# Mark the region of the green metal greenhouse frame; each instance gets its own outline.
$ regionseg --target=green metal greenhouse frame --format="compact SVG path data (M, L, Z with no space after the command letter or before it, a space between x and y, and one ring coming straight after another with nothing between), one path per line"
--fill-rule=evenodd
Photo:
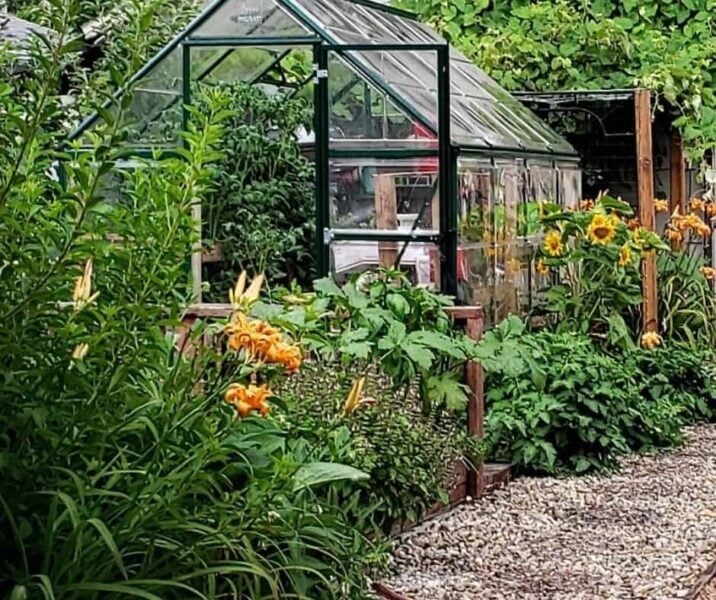
M534 160L558 170L564 164L575 166L578 159L572 147L498 86L410 13L368 0L214 0L201 13L130 80L129 88L141 81L177 51L181 56L181 93L174 95L164 111L177 101L182 103L181 127L186 130L192 98L192 82L207 79L236 49L249 47L279 49L276 59L250 81L256 84L295 47L311 48L314 72L301 85L313 84L316 190L317 267L322 276L330 270L330 243L345 241L428 243L438 245L440 258L440 286L443 293L457 294L458 230L458 157L473 157L492 162L503 157L528 162ZM338 230L330 227L330 160L361 158L394 160L428 158L438 162L439 231ZM430 144L406 142L400 148L379 138L353 146L332 144L330 126L329 61L334 55L347 64L366 82L381 92L401 111L430 134ZM399 82L390 80L371 62L373 53L384 53L404 78ZM194 53L207 48L226 49L196 76L192 73ZM97 113L84 120L70 137L78 141L101 117ZM153 147L140 145L127 150L127 156L152 157ZM419 104L435 95L437 113L430 115ZM427 73L435 82L410 81L410 71ZM435 73L422 55L434 56ZM223 13L233 8L238 12L227 16ZM405 65L413 57L418 63Z

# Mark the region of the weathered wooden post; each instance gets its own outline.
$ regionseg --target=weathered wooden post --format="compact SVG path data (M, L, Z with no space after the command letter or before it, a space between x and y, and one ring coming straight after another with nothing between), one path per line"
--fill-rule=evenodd
M642 226L653 231L655 227L654 200L652 126L650 94L648 90L640 89L635 92L634 98L635 106L635 126L639 216ZM658 331L658 310L657 287L656 258L653 251L647 254L642 263L643 315L643 330L649 332Z

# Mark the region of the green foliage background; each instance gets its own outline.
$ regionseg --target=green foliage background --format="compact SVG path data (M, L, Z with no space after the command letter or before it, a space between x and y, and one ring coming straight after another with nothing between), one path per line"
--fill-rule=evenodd
M692 158L701 159L706 151L716 146L716 97L713 92L716 79L716 0L537 0L510 0L497 2L488 0L398 0L397 5L416 12L422 20L437 28L456 46L506 88L510 90L609 89L642 86L651 90L676 111L677 120Z

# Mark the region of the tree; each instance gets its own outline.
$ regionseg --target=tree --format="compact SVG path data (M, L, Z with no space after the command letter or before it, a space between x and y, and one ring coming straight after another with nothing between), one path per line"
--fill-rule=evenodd
M399 6L416 12L422 20L437 28L455 45L505 87L512 90L602 89L642 86L657 94L661 109L668 107L676 112L676 125L681 131L691 159L698 161L716 146L716 6L715 0L597 0L590 2L583 0L511 0L504 2L457 0L398 0Z

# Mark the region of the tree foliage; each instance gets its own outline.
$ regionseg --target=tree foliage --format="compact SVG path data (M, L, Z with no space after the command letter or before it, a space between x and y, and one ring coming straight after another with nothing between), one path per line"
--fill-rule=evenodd
M680 128L692 158L697 160L716 145L716 97L714 93L716 78L716 3L712 0L594 0L553 0L493 2L489 0L399 0L399 6L416 12L422 20L434 26L470 58L508 89L541 90L619 88L642 86L656 93L662 107L668 106L676 112L676 125Z

